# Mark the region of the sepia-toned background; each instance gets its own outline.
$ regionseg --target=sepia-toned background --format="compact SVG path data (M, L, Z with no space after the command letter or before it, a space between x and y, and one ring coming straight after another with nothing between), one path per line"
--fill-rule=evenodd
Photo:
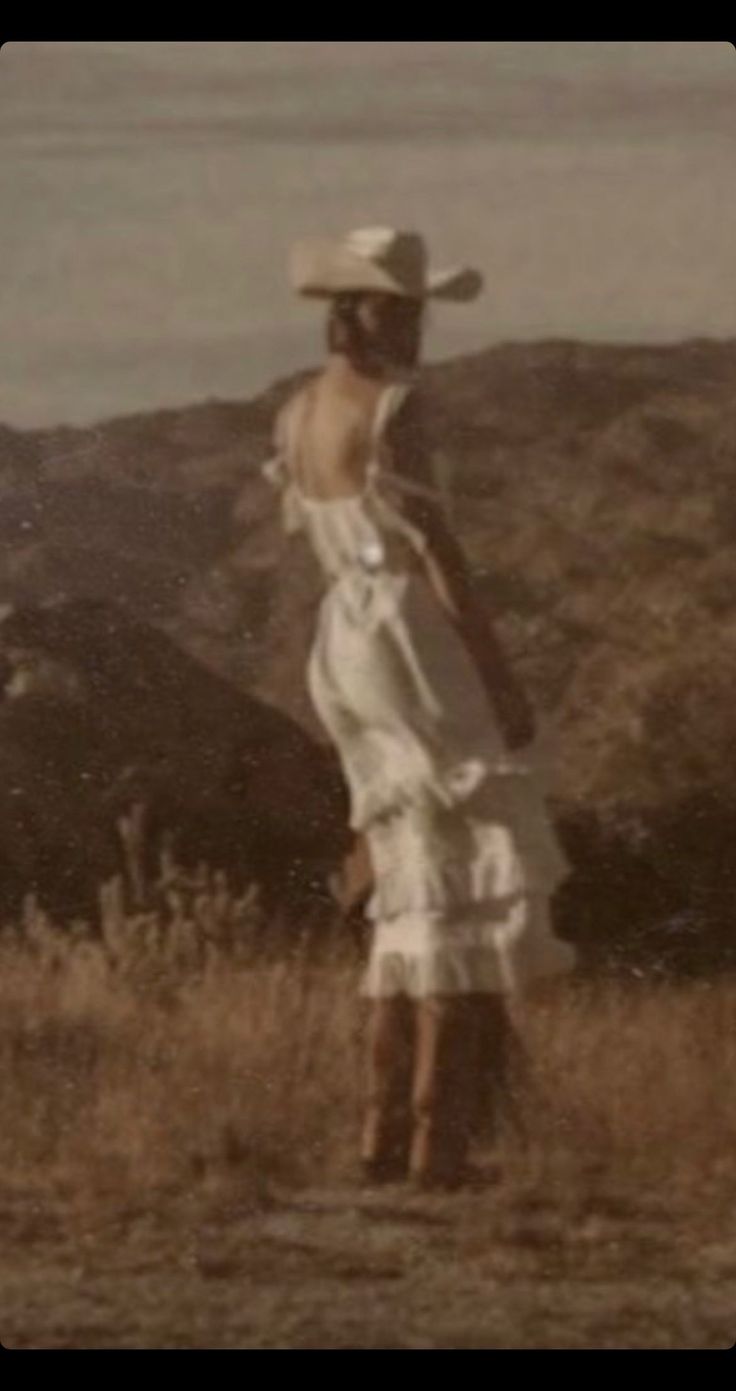
M735 52L730 43L525 43L6 43L0 51L0 930L0 1342L8 1348L726 1348L736 1337L736 869L736 535ZM557 737L550 806L572 869L551 907L556 931L577 947L578 972L524 1009L522 1048L495 1051L478 1075L477 1187L455 1194L363 1193L355 1177L365 1038L357 989L367 934L338 915L326 888L348 841L345 785L305 692L304 667L322 580L298 537L287 552L274 499L261 474L278 408L321 351L322 313L291 298L284 267L293 236L382 221L419 226L441 262L468 258L485 269L488 293L473 307L431 310L432 437L451 461L453 524L516 670Z
M2 212L0 419L16 425L87 423L126 411L254 393L315 354L317 327L313 308L294 303L286 285L285 258L293 236L380 222L418 227L427 233L439 261L470 258L486 271L489 292L469 310L436 312L429 354L439 358L509 339L565 338L659 342L735 332L736 186L733 175L736 51L726 42L82 42L7 42L0 53L0 205Z

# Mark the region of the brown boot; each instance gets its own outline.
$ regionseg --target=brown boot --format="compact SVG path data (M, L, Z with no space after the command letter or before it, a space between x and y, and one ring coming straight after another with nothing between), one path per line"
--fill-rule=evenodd
M366 1102L361 1141L361 1160L365 1181L387 1182L406 1177L411 1129L410 1101L412 1048L412 1013L409 1001L400 997L374 1000L368 1027L368 1042Z
M474 1126L477 1100L477 1059L480 1016L475 996L431 996L417 1006L417 1034L412 1098L413 1130L410 1158L411 1178L418 1186L450 1188L459 1186L466 1180L468 1151Z

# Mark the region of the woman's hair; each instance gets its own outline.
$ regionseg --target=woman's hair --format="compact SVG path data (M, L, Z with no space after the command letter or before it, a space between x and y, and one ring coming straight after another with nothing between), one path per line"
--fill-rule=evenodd
M327 342L329 351L343 353L352 360L362 358L370 346L370 335L359 317L360 294L346 294L333 296L329 304L327 324Z
M403 367L415 367L419 354L423 306L422 301L388 294L359 293L336 294L330 301L327 324L327 342L329 351L345 354L355 365L387 363Z

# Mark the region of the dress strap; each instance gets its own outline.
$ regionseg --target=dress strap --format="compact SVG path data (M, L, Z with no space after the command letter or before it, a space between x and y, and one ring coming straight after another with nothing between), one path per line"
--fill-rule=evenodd
M369 468L369 475L374 482L383 482L399 491L425 498L441 504L449 514L449 480L446 460L435 451L429 454L429 465L433 483L422 483L393 470L381 469L378 456L378 447L388 424L407 399L413 387L411 382L390 383L379 395L371 432L374 455Z
M289 404L286 409L281 426L283 452L289 462L293 459L297 451L297 443L308 416L313 406L313 398L314 394L310 384L299 393Z
M301 428L305 411L305 401L303 397L292 402L278 421L275 441L275 454L261 465L262 476L281 493L281 514L284 531L289 534L302 530L304 526L304 518L299 491L290 466L290 459L293 454L297 432Z
M394 382L385 387L378 398L371 429L371 442L374 449L379 445L388 424L391 419L398 411L411 392L411 383L401 382Z

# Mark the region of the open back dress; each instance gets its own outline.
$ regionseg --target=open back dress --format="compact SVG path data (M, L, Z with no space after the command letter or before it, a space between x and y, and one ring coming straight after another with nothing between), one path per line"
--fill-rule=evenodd
M328 500L304 495L291 465L305 415L297 408L288 413L283 448L262 467L266 478L281 491L284 528L304 531L324 574L326 583L307 669L308 688L317 714L338 752L349 790L352 828L368 838L375 886L366 911L374 926L363 992L370 997L499 992L518 995L530 981L571 969L574 951L554 935L550 922L549 899L568 871L547 812L544 775L536 745L513 753L505 748L489 698L465 646L423 572L424 536L402 512L402 491L431 492L380 464L380 441L388 422L409 390L399 383L387 386L378 400L365 485L360 493Z

